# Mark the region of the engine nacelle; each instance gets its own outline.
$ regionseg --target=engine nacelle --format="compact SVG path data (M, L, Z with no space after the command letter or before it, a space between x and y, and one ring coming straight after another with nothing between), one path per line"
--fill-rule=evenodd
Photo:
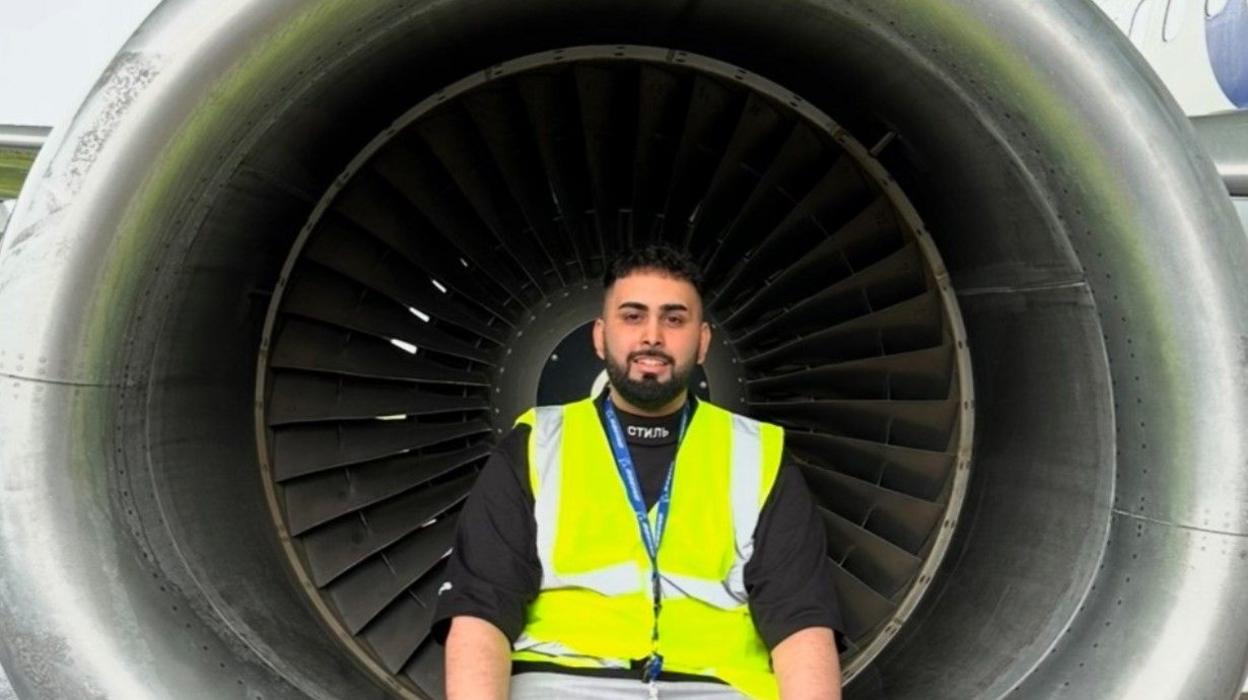
M1231 697L1248 657L1248 632L1237 612L1248 606L1248 303L1248 245L1218 176L1183 114L1129 44L1090 3L970 0L420 1L184 0L165 2L127 43L71 122L55 131L34 165L0 251L0 658L21 697L441 697L441 650L427 638L433 597L456 511L493 440L523 406L589 389L593 362L576 360L604 259L627 243L660 238L686 247L706 265L717 342L699 387L715 401L783 423L826 520L846 620L848 697Z

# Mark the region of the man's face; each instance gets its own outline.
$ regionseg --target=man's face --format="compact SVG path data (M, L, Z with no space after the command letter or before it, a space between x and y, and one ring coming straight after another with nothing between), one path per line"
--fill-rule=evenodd
M639 270L616 281L606 295L602 317L595 322L593 334L596 353L605 361L613 389L632 406L647 412L660 410L676 403L686 390L693 368L704 361L711 338L709 326L703 319L701 301L694 287L687 281L674 279L658 271Z

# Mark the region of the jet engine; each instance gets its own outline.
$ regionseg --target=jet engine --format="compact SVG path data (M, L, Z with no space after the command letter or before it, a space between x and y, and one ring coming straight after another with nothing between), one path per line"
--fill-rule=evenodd
M688 250L704 266L714 343L694 390L717 403L779 424L821 511L845 621L843 661L849 698L1209 698L1235 695L1248 657L1248 245L1219 177L1179 108L1129 43L1089 2L984 0L529 0L167 0L128 41L71 121L54 131L34 165L0 250L0 657L20 697L441 698L443 653L428 632L458 511L493 444L527 406L582 398L601 382L586 330L599 310L603 265L625 247L661 240Z

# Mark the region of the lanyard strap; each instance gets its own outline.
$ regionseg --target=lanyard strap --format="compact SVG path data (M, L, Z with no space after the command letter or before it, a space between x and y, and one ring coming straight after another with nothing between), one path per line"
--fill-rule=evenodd
M675 461L675 455L669 465L665 481L657 503L656 521L652 529L637 472L618 416L608 398L604 408L612 452L629 501L637 520L642 539L653 568L657 575L657 555L669 513ZM687 405L682 411L677 441L678 450L686 429L688 417Z
M651 577L654 612L654 626L652 630L652 653L643 670L643 680L653 683L657 678L662 668L662 656L657 652L658 632L658 617L661 610L661 586L657 556L669 513L674 470L676 459L675 454L669 465L663 488L658 498L655 524L651 526L637 472L618 417L608 397L604 407L610 446L629 501L637 520L642 540L651 564ZM677 452L683 439L687 425L689 412L687 403L682 409L677 442Z

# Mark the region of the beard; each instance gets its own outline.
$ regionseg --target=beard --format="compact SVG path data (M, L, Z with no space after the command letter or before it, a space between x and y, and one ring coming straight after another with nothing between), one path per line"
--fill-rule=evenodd
M630 404L645 411L656 411L672 403L677 397L686 392L695 363L691 361L682 368L671 356L656 350L634 352L629 354L622 365L615 362L608 348L605 362L607 375L612 388L625 400ZM670 368L671 377L665 381L661 381L653 374L645 373L640 380L631 378L629 372L632 361L644 357L653 357L665 360Z

